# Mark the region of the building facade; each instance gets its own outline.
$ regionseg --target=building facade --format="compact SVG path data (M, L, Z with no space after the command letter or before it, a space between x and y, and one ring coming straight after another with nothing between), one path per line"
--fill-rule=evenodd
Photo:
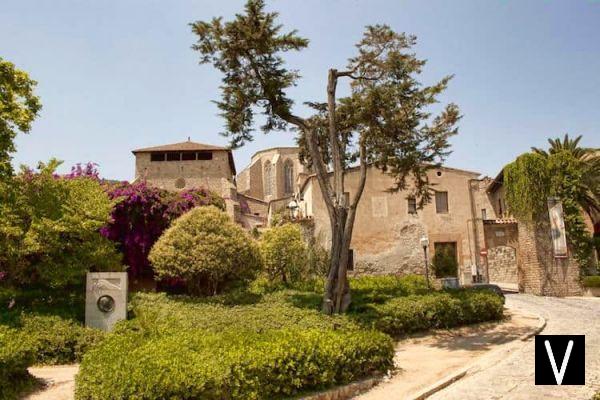
M553 257L549 221L538 221L534 224L518 221L508 215L505 201L502 171L495 179L481 177L479 173L447 167L434 168L427 172L433 190L431 202L419 209L410 189L398 192L390 191L394 186L394 177L373 167L368 167L365 190L358 206L351 246L352 274L425 274L426 260L431 276L436 277L431 266L440 254L454 260L456 265L453 274L463 285L478 281L494 283L505 289L541 295L567 296L580 294L579 269L571 254L561 259ZM231 149L189 141L180 143L134 150L136 158L136 180L144 180L152 185L170 190L180 190L196 187L205 187L223 196L231 217L248 229L264 228L275 214L282 213L309 223L316 242L328 249L331 234L329 218L316 177L300 161L298 147L286 147L265 149L254 154L249 165L237 175ZM350 169L344 178L348 199L353 196L358 185L359 169ZM589 221L590 229L597 227L599 220ZM430 245L425 249L420 245L425 237Z

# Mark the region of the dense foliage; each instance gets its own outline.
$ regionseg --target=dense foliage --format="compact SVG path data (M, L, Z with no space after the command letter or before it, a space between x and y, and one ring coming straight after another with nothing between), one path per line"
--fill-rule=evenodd
M291 328L258 334L236 330L215 334L197 330L172 332L168 335L148 337L138 331L112 336L85 356L76 379L76 399L83 400L115 398L128 399L136 398L153 399L180 398L215 399L275 399L288 398L303 390L317 389L335 384L343 384L378 371L383 372L392 366L393 347L389 338L381 333L364 331L341 331Z
M132 310L136 318L118 327L112 336L85 356L77 380L77 399L133 398L134 394L147 399L177 398L230 399L268 399L287 398L299 392L352 381L376 372L384 372L392 366L393 349L391 340L381 333L364 330L345 317L326 317L314 309L299 308L285 301L286 297L275 294L269 295L253 304L232 306L223 305L218 298L210 298L205 302L188 298L168 299L164 295L140 294L132 301ZM150 380L147 373L149 369L155 371Z
M163 294L136 294L131 303L133 319L119 324L113 333L84 356L76 383L76 397L81 400L112 398L133 399L192 398L215 399L273 399L290 398L300 393L345 383L392 369L393 350L391 338L374 328L396 335L422 330L497 319L502 316L502 299L489 291L461 291L431 292L421 276L351 278L352 291L356 294L349 314L329 316L319 312L323 279L283 283L263 280L247 289L235 290L220 295L201 298L169 297Z
M285 283L289 281L297 280L305 276L308 270L308 250L300 227L296 224L287 224L273 227L265 232L262 236L260 242L260 250L264 269L272 280L279 279Z
M34 349L27 335L16 330L0 325L0 398L5 399L16 399L25 386L31 381L31 377L26 370L33 363L34 357Z
M150 253L149 258L158 277L163 278L179 278L184 279L190 292L197 294L203 293L216 294L227 283L249 280L254 277L260 268L260 254L257 245L244 229L234 223L226 213L212 206L195 208L174 221L171 227L166 230L153 247Z
M440 245L442 246L436 246L434 254L432 261L432 268L436 278L454 277L458 277L458 263L454 247Z
M49 365L79 362L84 352L100 340L103 332L83 327L84 311L84 297L85 289L82 285L56 289L42 288L30 289L0 288L0 326L13 328L16 333L25 335L31 348L34 352L32 363Z
M383 332L396 336L427 329L451 328L456 326L500 319L503 314L503 299L490 291L478 290L460 290L458 291L438 292L420 296L411 295L392 299L383 304L374 306L363 315L358 318L365 323L371 323L373 327Z
M38 386L38 382L25 372L28 366L39 364L45 365L68 364L79 362L85 352L98 343L104 335L101 331L83 327L82 323L84 304L84 288L80 286L56 289L47 288L23 289L0 287L0 398L4 399L21 398L28 391Z
M101 229L101 233L109 239L117 243L119 248L123 254L123 263L129 267L128 272L132 278L141 277L152 277L153 273L148 258L149 251L160 236L173 220L192 208L197 206L212 205L224 209L224 200L212 192L202 189L193 189L175 193L149 186L144 181L131 184L125 182L118 184L106 186L110 198L118 201L111 213L111 222ZM88 175L87 168L79 172ZM79 168L72 173L78 173Z
M596 275L594 276L589 276L583 277L582 282L584 287L591 287L600 288L600 276Z
M0 266L4 281L16 285L37 285L58 287L81 282L86 272L90 270L102 271L119 269L121 265L118 254L113 243L103 237L98 231L109 222L113 204L97 180L84 177L70 179L58 176L54 173L60 162L52 159L48 164L40 163L37 172L25 168L16 177L10 178L10 185L0 185Z
M32 123L41 109L41 104L39 98L35 96L33 91L37 83L29 78L27 73L16 68L13 63L3 60L0 56L0 181L10 178L13 172L12 170L10 153L15 152L14 140L18 132L26 133L30 131Z
M576 157L569 150L561 150L544 155L534 152L521 155L515 161L504 168L504 181L507 202L510 212L515 216L525 221L546 220L548 211L547 204L548 198L553 197L560 199L563 207L567 239L575 257L584 273L593 269L592 255L593 251L592 238L586 227L583 212L589 193L583 182L587 169L585 162Z

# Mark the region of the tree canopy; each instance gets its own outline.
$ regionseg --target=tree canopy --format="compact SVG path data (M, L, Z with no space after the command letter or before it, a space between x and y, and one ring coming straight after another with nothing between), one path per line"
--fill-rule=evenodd
M42 107L39 99L33 92L37 82L30 79L27 73L16 68L13 63L3 60L0 56L0 179L8 177L13 171L10 163L11 159L10 153L15 152L14 139L18 132L26 133L30 131L32 122L37 116Z
M284 32L275 12L266 12L264 0L248 0L243 12L226 22L219 17L190 24L198 40L192 48L200 53L200 63L210 64L223 73L220 99L217 103L233 148L253 139L256 113L260 113L266 122L259 127L265 132L290 129L296 131L303 161L315 171L331 223L331 262L323 308L327 312L339 312L347 308L350 299L346 269L356 210L364 189L368 167L373 166L392 175L395 179L393 190L412 189L421 206L430 200L431 188L425 172L439 164L449 153L449 138L457 133L456 127L460 114L457 105L449 104L435 117L429 109L447 87L451 75L430 86L423 85L417 78L426 62L416 57L412 50L417 40L414 36L396 32L386 25L367 26L361 40L357 43L355 55L349 59L345 69L330 68L327 72L327 85L324 100L307 99L305 103L311 111L308 116L301 116L294 109L294 102L288 95L289 89L298 83L299 72L286 67L284 53L305 49L309 42L293 30ZM350 201L346 201L345 176L353 166L358 166L360 177L358 186ZM349 82L349 96L337 98L337 88L341 80Z

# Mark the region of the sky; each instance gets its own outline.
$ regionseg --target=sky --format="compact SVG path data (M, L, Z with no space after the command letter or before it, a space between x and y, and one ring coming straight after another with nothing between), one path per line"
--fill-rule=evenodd
M306 101L325 101L327 69L344 67L367 24L385 23L398 31L417 35L416 56L429 60L420 79L425 84L432 84L446 75L455 75L441 99L442 104L453 102L459 105L463 116L446 165L494 176L504 165L533 146L544 147L548 137L583 135L582 145L600 148L600 0L317 0L268 0L268 10L278 12L285 30L295 29L311 43L302 53L285 55L289 67L300 71L302 78L288 94L296 101L298 114L307 115L301 104ZM222 15L226 20L242 10L243 1L139 0L0 0L0 56L29 73L38 83L36 91L44 106L29 135L18 135L14 164L34 165L52 157L64 160L63 173L76 163L96 162L104 178L130 180L134 177L133 149L188 140L218 145L229 143L221 134L225 126L213 101L219 99L220 74L209 65L198 65L198 55L190 48L196 40L188 24ZM254 141L233 152L238 172L247 165L253 153L267 147L295 145L292 132L276 132L266 135L257 131Z

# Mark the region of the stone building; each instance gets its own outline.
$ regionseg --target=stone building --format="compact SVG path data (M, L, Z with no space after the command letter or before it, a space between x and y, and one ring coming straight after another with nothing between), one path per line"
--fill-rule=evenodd
M435 251L446 247L455 256L459 266L457 276L461 282L468 283L472 281L472 265L477 264L478 255L472 244L473 215L469 189L473 182L478 182L479 173L444 167L429 171L428 177L435 190L432 201L422 209L418 209L415 199L408 196L409 191L397 192L388 191L394 186L394 180L390 175L372 167L368 169L366 185L358 206L351 246L354 260L353 274L397 274L412 273L425 274L425 253L420 243L421 237L428 237L430 245L428 256L430 262ZM312 175L307 178L299 189L299 200L300 214L314 221L316 235L325 246L330 242L330 224L326 209L316 177ZM358 169L353 169L346 175L345 182L349 198L353 196L358 183L359 175Z
M484 232L483 245L486 250L486 268L491 282L497 282L521 292L551 296L565 296L582 295L582 290L580 283L580 268L573 256L570 246L567 247L567 254L563 257L554 257L549 215L545 215L534 221L520 221L506 216L505 196L503 187L504 179L504 174L502 170L495 179L491 180L486 186L485 192L496 219L483 219L482 223ZM585 213L584 217L590 233L594 232L596 220L592 221Z
M225 199L227 210L231 215L236 214L238 207L235 180L236 171L232 151L228 148L193 142L189 140L184 142L137 149L132 151L135 157L135 181L143 180L153 186L172 191L203 187L215 192Z
M237 183L238 198L242 208L252 215L264 217L266 223L269 210L277 210L285 207L295 196L298 180L307 175L306 167L299 161L299 147L281 147L262 150L255 153L251 158L250 164L237 175Z
M580 294L579 270L571 255L560 260L553 256L548 219L531 224L518 221L507 215L502 172L494 179L482 177L476 172L444 167L429 170L428 177L434 191L432 201L419 210L409 191L393 192L394 179L389 175L371 166L368 170L366 184L357 212L352 243L352 265L354 274L425 274L425 253L421 245L421 238L429 239L427 258L430 265L436 252L442 252L455 259L457 265L456 276L462 284L471 283L475 280L495 283L506 289L542 295L566 296ZM206 187L224 197L228 211L236 221L248 229L266 227L275 213L286 213L309 224L311 233L322 246L328 247L330 240L329 218L316 177L300 163L298 147L269 148L253 154L249 165L237 175L231 149L192 142L185 142L135 150L137 179L168 190L180 190L195 187ZM348 197L353 196L359 177L359 169L350 169L345 178ZM589 221L590 229L600 228L599 219Z
M184 142L152 147L137 149L132 151L136 158L135 169L135 180L144 180L154 186L173 191L187 189L195 187L204 187L221 194L226 194L230 187L235 188L234 182L236 173L232 152L227 148L188 141Z

